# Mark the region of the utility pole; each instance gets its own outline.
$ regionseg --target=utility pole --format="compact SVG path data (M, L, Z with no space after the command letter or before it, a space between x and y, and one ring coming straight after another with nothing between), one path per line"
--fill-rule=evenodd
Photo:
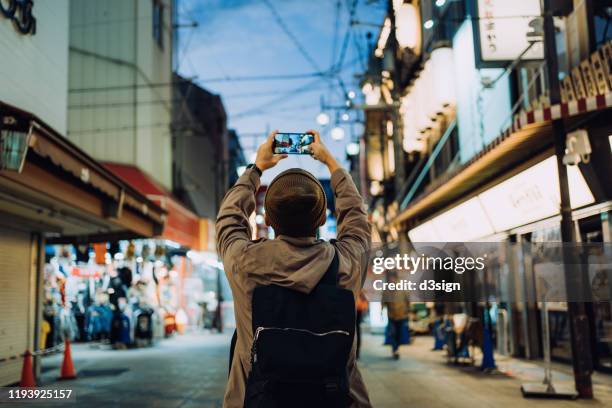
M389 38L393 59L394 68L391 74L393 82L393 88L391 91L393 105L391 108L393 128L393 141L395 169L394 180L394 201L398 206L402 199L399 195L406 179L405 162L405 155L403 149L403 120L400 109L401 104L402 84L402 62L400 55L396 33L396 20L392 0L388 0L388 13L390 21L390 34ZM401 229L398 231L399 253L408 253L408 238L405 230Z
M393 88L391 92L393 103L391 108L393 128L393 139L395 170L394 184L395 190L394 195L397 200L405 179L405 163L403 149L403 119L400 112L401 90L401 75L402 61L399 57L398 44L396 37L396 25L394 9L392 0L388 0L388 13L390 21L390 32L389 39L393 58L394 68L391 74L393 82Z
M554 139L560 190L561 236L564 244L563 253L564 269L571 337L572 359L576 390L581 398L593 398L593 394L591 378L592 366L592 356L589 325L584 300L583 293L582 274L574 247L576 243L576 236L573 222L567 173L567 169L563 162L566 145L566 132L563 120L558 119L552 121L552 130ZM543 18L545 57L548 70L549 92L551 105L560 103L560 96L559 75L553 13L551 6L552 0L543 0Z

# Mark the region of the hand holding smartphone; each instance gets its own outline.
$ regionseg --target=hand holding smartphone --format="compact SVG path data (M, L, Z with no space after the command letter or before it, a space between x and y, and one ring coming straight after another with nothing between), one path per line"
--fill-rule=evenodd
M288 133L284 132L282 133L278 133L274 136L273 149L273 154L306 154L310 155L311 153L309 145L314 142L314 135L310 133Z

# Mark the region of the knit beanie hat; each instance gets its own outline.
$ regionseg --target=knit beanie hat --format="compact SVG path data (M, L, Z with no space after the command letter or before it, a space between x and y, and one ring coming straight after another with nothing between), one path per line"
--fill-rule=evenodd
M294 168L285 171L276 176L269 185L265 196L264 207L270 223L277 235L286 235L295 237L314 236L317 228L325 221L327 204L325 194L322 184L310 173L302 169Z

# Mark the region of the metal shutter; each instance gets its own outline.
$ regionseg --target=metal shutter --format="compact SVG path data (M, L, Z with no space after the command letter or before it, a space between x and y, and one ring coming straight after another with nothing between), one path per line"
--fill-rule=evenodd
M29 292L30 266L30 234L28 233L0 227L0 387L20 381L22 358L11 359L14 355L22 354L28 346L29 312L30 297Z

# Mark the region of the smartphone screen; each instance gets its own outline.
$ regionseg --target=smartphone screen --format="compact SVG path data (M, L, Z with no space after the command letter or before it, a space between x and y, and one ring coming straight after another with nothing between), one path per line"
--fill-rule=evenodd
M273 154L310 154L309 145L314 142L314 136L309 133L277 133L274 140L273 149Z

